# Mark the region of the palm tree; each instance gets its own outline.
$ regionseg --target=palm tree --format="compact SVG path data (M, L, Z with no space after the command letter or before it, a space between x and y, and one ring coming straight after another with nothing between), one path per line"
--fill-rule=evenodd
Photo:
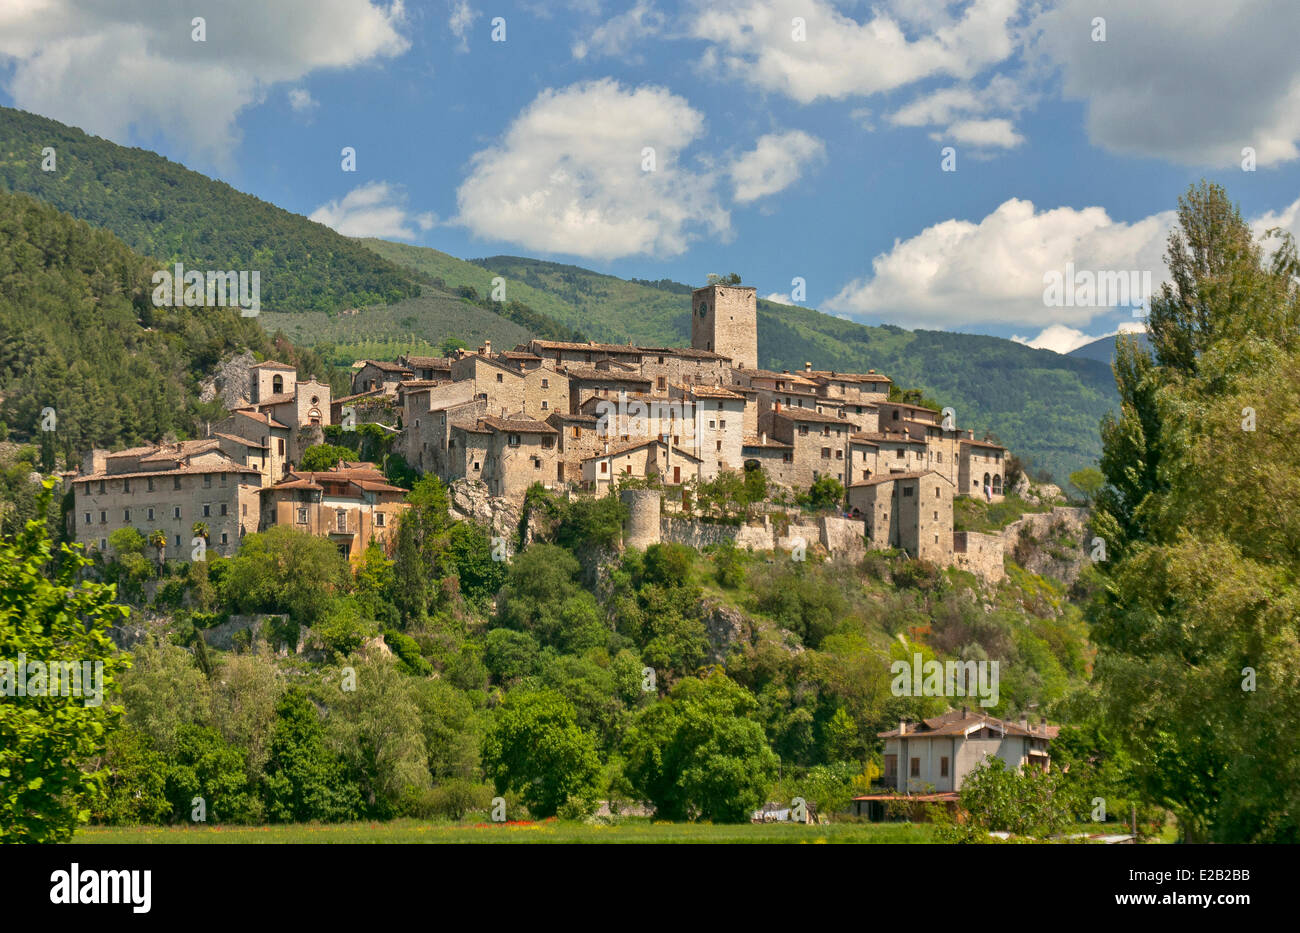
M163 567L165 560L165 552L167 541L167 537L166 533L159 529L155 529L148 537L148 543L157 550L159 569Z
M210 531L206 522L200 521L195 521L192 527L192 534L197 537L201 537L207 543L210 539Z

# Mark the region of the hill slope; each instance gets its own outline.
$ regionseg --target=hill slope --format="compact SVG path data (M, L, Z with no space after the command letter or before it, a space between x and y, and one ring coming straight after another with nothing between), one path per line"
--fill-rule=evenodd
M191 268L260 271L263 310L309 310L331 312L377 302L393 302L420 294L409 275L352 240L325 227L188 169L147 150L123 147L44 117L0 107L0 190L26 192L77 218L113 232L135 251L170 264L179 261ZM53 146L57 157L56 172L41 171L42 149Z
M1114 359L1117 343L1120 335L1107 336L1070 351L1066 356L1075 358L1096 360L1110 366ZM1149 350L1151 345L1148 336L1143 333L1121 335L1129 337L1135 337L1143 348Z
M230 309L155 309L150 301L150 277L157 263L136 253L111 234L74 219L31 197L0 192L0 417L16 440L41 440L42 409L55 409L54 452L61 457L78 456L91 446L133 446L172 433L180 437L196 436L206 415L197 399L197 381L228 355L247 349L266 354L273 348L254 319L243 318Z
M1098 426L1101 416L1117 402L1112 375L1106 362L1068 357L990 336L860 325L807 308L758 301L759 362L766 368L796 370L809 360L816 368L846 371L876 370L890 376L901 387L918 388L956 410L958 423L977 432L989 431L1035 466L1059 478L1095 461L1100 452ZM689 342L690 286L674 282L625 280L569 265L503 255L468 262L429 248L367 239L366 244L389 259L425 275L438 277L449 287L469 284L484 294L497 274L505 278L507 293L560 322L579 328L592 340L646 344L683 344Z

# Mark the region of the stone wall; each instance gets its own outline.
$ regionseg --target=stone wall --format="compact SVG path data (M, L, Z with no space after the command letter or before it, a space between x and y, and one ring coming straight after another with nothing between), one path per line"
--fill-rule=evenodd
M954 567L973 573L986 582L995 583L1005 578L1004 560L1004 540L1001 536L974 532L953 532L954 550Z

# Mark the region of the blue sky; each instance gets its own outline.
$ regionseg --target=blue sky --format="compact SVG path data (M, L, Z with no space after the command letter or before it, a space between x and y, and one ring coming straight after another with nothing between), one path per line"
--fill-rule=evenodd
M1095 301L1060 307L1044 303L1044 276L1067 269L1165 273L1160 257L1178 194L1202 176L1222 183L1256 226L1300 227L1300 62L1289 43L1300 30L1300 6L1294 3L1106 0L833 3L828 0L507 4L459 0L398 4L368 0L227 0L221 3L34 1L0 9L0 99L126 144L143 146L351 235L370 234L426 245L466 258L505 253L569 262L621 276L702 283L708 273L737 271L764 296L789 296L796 276L807 284L804 303L861 321L1015 336L1059 351L1134 322L1132 310ZM344 146L356 148L356 172L340 170ZM494 17L504 17L505 42L492 39ZM956 171L942 171L945 146L954 150ZM204 42L194 41L193 16L203 16ZM1241 167L1245 148L1254 150L1255 171Z

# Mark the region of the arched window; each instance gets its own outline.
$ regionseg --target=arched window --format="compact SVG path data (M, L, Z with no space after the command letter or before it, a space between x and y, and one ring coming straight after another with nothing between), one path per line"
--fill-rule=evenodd
M283 376L277 374L273 376L272 385L274 395L283 393Z
M1002 495L1002 477L999 475L994 475L992 482L992 490L994 495Z

